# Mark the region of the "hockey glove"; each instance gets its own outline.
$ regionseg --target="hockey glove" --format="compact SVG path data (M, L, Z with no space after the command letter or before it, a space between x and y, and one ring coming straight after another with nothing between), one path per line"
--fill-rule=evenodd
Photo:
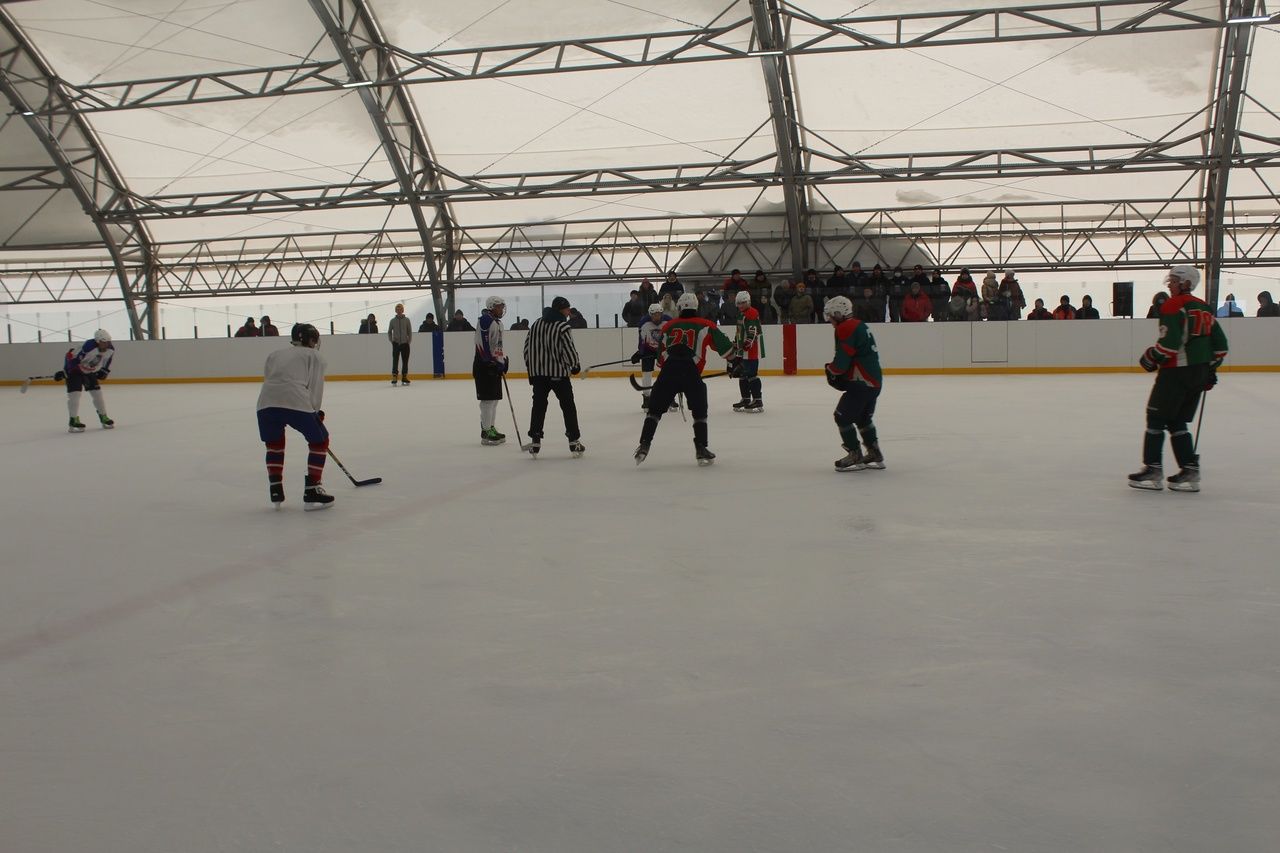
M580 365L575 365L570 369L570 374L574 376L579 375L581 371Z
M325 420L325 412L322 410L319 410L315 413L318 419L322 424Z
M109 374L108 370L103 369L96 372L95 377L100 380L105 380Z
M643 357L641 351L637 350L630 358L630 362L633 364L637 364L641 361Z
M63 381L66 379L66 375L64 371L58 370L53 376L54 381Z
M742 358L735 356L727 359L727 374L733 378L740 378L743 371Z
M847 386L847 381L845 377L832 371L831 365L824 366L827 384L834 389L844 391Z
M1207 392L1213 389L1216 385L1218 381L1217 372L1216 368L1210 368L1203 390Z
M1142 355L1139 360L1140 366L1148 373L1158 370L1159 364L1153 357L1152 349L1148 348Z

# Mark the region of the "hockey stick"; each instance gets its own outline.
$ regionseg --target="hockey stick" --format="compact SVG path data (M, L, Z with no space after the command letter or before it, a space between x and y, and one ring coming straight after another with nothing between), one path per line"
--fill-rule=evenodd
M1207 406L1207 399L1208 391L1204 390L1202 393L1200 409L1199 415L1197 420L1196 431L1193 442L1193 455L1197 453L1199 435L1201 431L1205 407Z
M513 424L517 437L518 442L521 437L521 432L515 415L514 406L506 376L504 372L502 380L506 398L507 397L513 421ZM519 448L521 452L530 452L532 448L532 443L526 444L520 443Z
M634 390L642 392L653 388L646 388L639 384L634 374L630 374L628 378ZM701 378L706 379L719 377L729 375L728 371L715 372L703 374Z
M330 448L328 454L343 472L350 479L354 486L358 487L378 484L382 482L382 477L376 477L363 480L356 480Z
M590 365L584 368L581 375L585 379L591 370L599 367L612 366L622 364L628 364L633 363L630 358Z
M47 375L43 376L35 376L26 378L21 385L20 392L24 394L26 393L33 382L38 380L51 379L56 377L53 375Z

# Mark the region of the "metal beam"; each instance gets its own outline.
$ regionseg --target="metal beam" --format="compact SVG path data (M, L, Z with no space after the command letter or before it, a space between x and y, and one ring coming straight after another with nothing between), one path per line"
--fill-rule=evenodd
M787 56L997 43L1221 28L1217 5L1206 13L1200 0L1095 0L1091 2L1062 2L1014 8L976 8L943 12L818 18L791 7L778 8L777 17L792 37ZM396 65L384 64L377 85L410 85L596 70L637 68L750 58L754 19L750 16L712 27L419 52L386 45L378 48L396 56ZM346 60L338 59L243 70L230 70L78 85L65 83L71 94L70 102L57 100L38 105L38 112L76 110L88 112L170 106L340 90L350 82Z
M801 151L819 165L792 177L797 184L816 187L865 183L896 183L950 179L989 179L1059 175L1078 176L1156 171L1205 170L1215 159L1207 152L1212 131L1208 128L1147 143L852 155L805 148ZM744 160L467 176L452 175L457 186L430 188L423 185L438 174L434 167L425 167L410 177L420 203L433 204L541 197L582 197L731 188L763 188L782 184L774 154ZM105 215L158 219L395 205L407 200L401 179L346 184L238 190L117 199L120 209L108 208ZM1229 152L1225 155L1235 167L1266 168L1280 167L1280 138L1247 134L1248 138L1269 148L1261 152Z
M310 0L311 5L342 59L349 86L355 86L372 122L399 188L399 202L409 206L428 260L425 267L437 314L442 317L452 302L452 289L446 302L439 271L433 259L439 237L443 237L443 251L451 253L453 226L447 200L438 196L443 186L420 119L409 94L403 85L393 84L378 88L362 84L385 78L394 80L397 76L394 55L386 46L376 19L364 0Z
M71 110L57 77L6 9L0 6L0 90L18 114L24 117L71 191L95 225L109 253L135 338L143 338L143 323L152 338L157 332L155 302L147 290L145 272L152 260L151 240L143 223L132 211L132 198L96 135L83 117ZM33 110L53 103L63 107L59 112L36 115ZM144 300L145 308L139 312L137 298ZM113 211L109 219L103 213L108 207Z
M1217 307L1225 233L1224 216L1230 172L1240 148L1239 127L1254 32L1251 24L1231 24L1226 27L1220 54L1214 111L1211 126L1212 138L1205 184L1205 297L1210 305ZM1228 19L1248 18L1254 15L1255 0L1229 0Z
M793 279L799 281L808 262L806 243L808 217L805 190L797 176L803 169L796 106L796 93L791 84L790 70L784 52L787 38L782 26L777 0L751 0L756 42L763 72L776 148L777 164L786 211Z

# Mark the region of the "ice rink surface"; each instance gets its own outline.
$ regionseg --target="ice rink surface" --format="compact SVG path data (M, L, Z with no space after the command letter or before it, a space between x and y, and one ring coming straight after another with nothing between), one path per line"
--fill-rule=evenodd
M766 413L735 416L731 380L711 380L713 468L695 466L689 425L668 414L644 466L631 462L641 423L638 396L622 378L577 383L587 456L570 459L553 401L543 459L518 453L505 402L498 423L509 444L482 448L470 382L331 383L325 400L334 449L357 477L384 476L384 484L356 490L331 463L325 481L338 502L326 512L301 511L304 443L290 432L284 511L271 510L253 413L257 385L107 386L115 431L99 430L86 394L84 435L66 435L64 394L56 388L1 389L0 443L6 460L0 642L0 849L8 853L253 853L787 851L1111 853L1280 850L1280 572L1275 541L1280 374L1227 375L1209 398L1201 444L1205 489L1199 494L1134 492L1123 480L1137 465L1148 376L888 377L877 418L887 471L835 474L834 393L818 378L765 378ZM527 385L513 379L518 414L527 429Z

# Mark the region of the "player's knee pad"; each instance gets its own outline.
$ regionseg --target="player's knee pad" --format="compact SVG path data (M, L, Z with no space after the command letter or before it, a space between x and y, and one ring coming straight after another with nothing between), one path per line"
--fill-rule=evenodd
M660 420L664 412L649 412L646 416L646 421L652 421L656 425Z
M1167 426L1167 421L1157 413L1149 410L1146 417L1146 425L1148 432L1154 432L1163 433Z
M329 438L326 436L324 440L320 442L308 442L308 450L315 453L326 454L329 447Z
M708 417L695 417L692 421L696 424L704 424L708 422Z
M277 440L265 442L266 448L268 452L284 453L286 444L285 439L283 436Z
M853 418L846 414L841 409L837 408L833 413L833 417L834 421L838 427L847 427L853 424Z
M871 417L867 417L859 421L855 422L856 427L863 432L873 429L873 422Z
M1189 434L1188 425L1186 422L1171 422L1166 426L1171 436L1185 435Z

